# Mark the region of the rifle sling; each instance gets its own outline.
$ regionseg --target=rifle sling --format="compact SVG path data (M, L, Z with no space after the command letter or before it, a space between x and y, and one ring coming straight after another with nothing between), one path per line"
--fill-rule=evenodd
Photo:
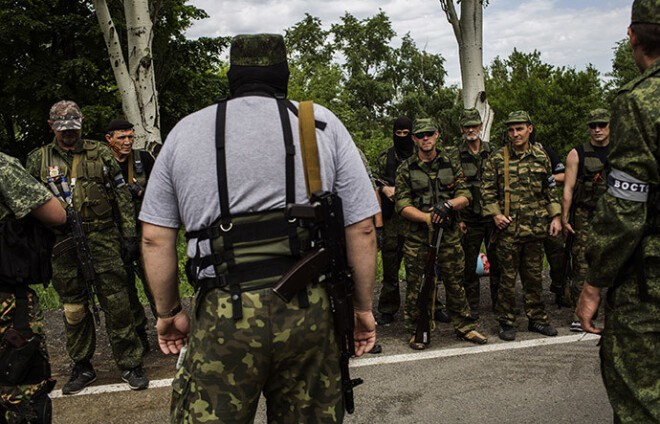
M504 215L508 218L510 214L510 180L509 157L509 153L508 146L503 146L504 156Z
M299 104L299 131L303 164L307 194L309 198L313 193L322 189L318 149L315 131L315 124L313 108L313 101L304 101Z

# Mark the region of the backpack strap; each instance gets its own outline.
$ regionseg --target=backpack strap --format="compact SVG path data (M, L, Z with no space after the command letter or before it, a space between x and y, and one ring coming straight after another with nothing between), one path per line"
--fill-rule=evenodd
M504 214L508 219L510 212L510 181L509 158L509 153L508 146L503 146L504 158Z

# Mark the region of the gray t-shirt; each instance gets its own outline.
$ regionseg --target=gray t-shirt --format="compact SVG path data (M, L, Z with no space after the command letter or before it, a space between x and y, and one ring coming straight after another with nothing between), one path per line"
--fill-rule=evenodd
M171 131L155 163L139 217L141 221L164 227L179 228L182 224L189 232L212 225L220 215L219 198L217 184L215 140L215 124L216 106L213 105L185 117ZM230 212L234 214L285 208L285 150L280 117L275 99L256 96L250 96L229 100L227 107L226 130L226 145L227 179ZM325 130L316 129L323 190L336 192L342 198L345 224L350 225L374 215L380 211L372 186L357 149L348 131L335 115L324 107L314 104L315 119L327 123ZM295 149L295 195L297 203L308 203L305 185L298 130L298 118L289 111ZM201 257L210 253L210 245L200 243ZM188 255L192 257L196 251L194 239L188 245Z

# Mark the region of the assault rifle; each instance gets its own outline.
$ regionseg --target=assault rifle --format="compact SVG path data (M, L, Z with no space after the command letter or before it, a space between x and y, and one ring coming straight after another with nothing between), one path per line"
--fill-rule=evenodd
M354 313L352 299L354 283L346 254L346 245L343 212L341 198L335 193L319 191L312 194L309 205L297 204L288 204L286 210L286 219L299 219L302 226L309 228L314 244L318 249L295 264L273 287L273 291L287 303L310 282L325 273L324 287L327 291L333 316L334 327L340 350L341 384L345 407L348 413L354 413L353 388L363 382L361 378L351 379L348 366L349 358L355 355L354 335Z
M95 298L97 290L95 285L97 278L93 264L93 260L84 230L83 222L79 213L72 207L66 207L67 217L67 222L66 224L69 228L72 236L57 244L53 248L53 256L56 257L71 249L75 248L84 279L89 302L90 304L96 325L99 326L100 322L99 312L95 302Z
M436 285L436 261L444 229L441 225L434 232L431 241L428 245L428 252L426 257L420 292L417 301L417 307L419 311L419 317L415 333L415 342L426 344L430 343L430 335L432 328L432 323L433 317L430 311L430 307L435 300L434 297Z

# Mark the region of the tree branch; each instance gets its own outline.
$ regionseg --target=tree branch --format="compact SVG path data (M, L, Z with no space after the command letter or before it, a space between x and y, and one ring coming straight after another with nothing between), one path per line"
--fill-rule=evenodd
M448 21L452 26L458 44L461 45L462 43L462 34L460 25L460 21L456 12L453 0L439 0L442 8L446 15Z

